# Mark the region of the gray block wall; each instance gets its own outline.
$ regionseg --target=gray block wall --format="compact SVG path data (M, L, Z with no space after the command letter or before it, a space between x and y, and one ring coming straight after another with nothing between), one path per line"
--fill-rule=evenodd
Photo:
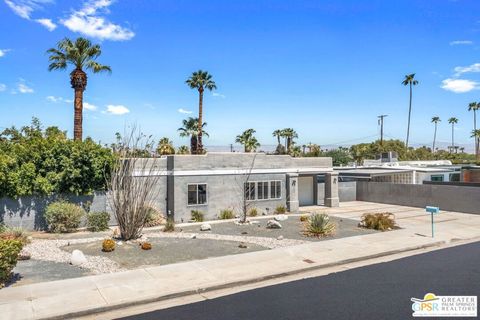
M353 181L349 182L339 182L339 187L338 185L339 191L339 198L341 202L348 201L353 201L357 200L357 185L356 187L357 182L356 181Z
M83 206L90 205L90 211L108 211L106 197L104 192L97 192L92 195L79 196L75 195L63 195L41 196L22 196L14 199L5 197L0 199L0 223L4 223L6 225L16 227L21 227L27 230L45 230L47 226L43 215L48 204L62 199ZM111 223L114 224L115 220L111 218Z
M369 182L357 181L357 200L381 203L419 207L432 206L438 206L442 210L462 212L467 213L480 214L480 187L457 186L445 185L432 185L428 184L422 185L381 183L377 182Z

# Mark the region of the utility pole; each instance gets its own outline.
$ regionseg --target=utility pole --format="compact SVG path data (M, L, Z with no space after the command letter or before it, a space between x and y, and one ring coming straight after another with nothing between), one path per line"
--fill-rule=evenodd
M383 132L384 122L384 118L388 116L389 115L379 115L378 118L378 126L379 124L381 128L380 135L380 144L383 145Z
M230 144L230 152L233 152L233 144Z

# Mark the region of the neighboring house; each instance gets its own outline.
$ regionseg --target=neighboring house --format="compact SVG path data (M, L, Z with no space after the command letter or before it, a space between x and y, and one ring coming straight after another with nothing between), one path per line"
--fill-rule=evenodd
M473 166L468 166L462 167L461 171L462 171L461 177L461 181L464 182L476 183L480 183L480 166L475 166L471 165Z
M325 198L325 205L334 206L338 205L338 184L337 173L333 172L332 159L325 157L296 158L286 155L267 155L263 153L208 153L204 155L174 155L162 157L155 160L155 175L160 175L156 195L153 201L155 206L160 210L174 216L175 221L189 221L191 214L191 210L201 210L207 219L215 219L222 209L233 209L238 214L242 213L244 193L249 207L256 207L261 213L272 214L277 206L286 206L288 210L293 212L297 211L299 206L322 204ZM324 187L324 194L318 196L319 192L317 180L317 175L326 175L330 187ZM137 177L144 176L142 172L135 172Z
M393 167L388 166L370 167L342 168L336 168L335 170L339 172L340 181L355 181L359 180L363 181L384 182L398 184L423 184L424 181L435 181L440 182L459 181L460 177L460 173L456 167L418 167L406 165L400 166L401 165Z

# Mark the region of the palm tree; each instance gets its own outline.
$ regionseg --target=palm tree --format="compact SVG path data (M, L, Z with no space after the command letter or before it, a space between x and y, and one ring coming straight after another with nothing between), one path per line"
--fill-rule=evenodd
M198 118L190 117L187 119L182 120L182 121L183 126L178 129L180 137L190 137L190 146L191 154L197 154L197 147L198 125ZM208 137L209 137L209 135L204 129L204 128L207 124L205 121L202 126L202 134Z
M476 111L480 109L480 103L475 102L471 102L468 107L468 111L473 111L474 119L474 125L473 132L476 132L477 128L476 123ZM479 147L479 141L474 136L475 140L475 152L477 160L480 160Z
M290 128L286 128L282 130L284 136L286 140L285 147L287 152L291 152L291 148L294 143L294 139L298 138L298 135L294 129Z
M190 150L187 145L184 145L180 146L177 150L177 154L186 155L186 154L190 154Z
M260 145L260 144L254 136L253 134L256 132L254 129L246 129L241 135L237 135L236 140L236 142L242 144L244 147L244 152L255 152L256 150Z
M280 139L282 139L280 138L284 136L283 135L282 130L278 129L276 130L272 133L273 136L277 138L277 145L280 145L281 143Z
M434 136L432 149L432 153L436 152L435 151L436 138L437 132L437 127L439 122L441 122L441 119L437 116L434 117L433 116L431 122L435 124Z
M412 101L412 86L418 85L418 81L414 79L415 75L415 73L412 74L406 75L402 83L405 86L409 85L410 89L409 109L408 118L407 134L406 143L406 149L408 149L409 142L410 126L411 117Z
M472 133L471 137L475 139L476 141L476 143L477 147L480 143L480 129L476 129L472 131ZM477 160L478 158L478 152L477 154Z
M168 137L164 137L160 139L157 149L157 153L161 155L170 155L175 154L175 150L173 146L173 144L169 139Z
M199 154L203 154L202 134L203 132L202 128L203 120L203 93L205 89L211 91L217 88L215 83L212 79L212 75L211 75L206 71L199 70L192 73L189 79L186 80L186 84L192 89L197 89L199 93L199 105L198 124L197 145L196 152Z
M455 124L459 123L458 122L458 119L454 117L452 117L448 119L448 123L452 125L452 145L451 150L455 149L454 138L454 128Z
M102 52L99 44L92 44L89 40L80 37L74 41L66 38L57 43L57 48L52 48L48 50L50 64L48 68L49 71L56 70L65 70L69 64L75 68L70 74L70 81L71 85L74 90L74 139L82 141L83 103L83 94L87 85L87 75L84 69L97 73L106 71L111 73L111 67L95 62Z

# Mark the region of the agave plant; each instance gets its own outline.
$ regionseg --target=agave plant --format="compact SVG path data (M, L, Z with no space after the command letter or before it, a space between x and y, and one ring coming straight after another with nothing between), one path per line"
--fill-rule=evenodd
M324 236L328 236L333 235L336 229L336 225L330 221L330 217L326 214L322 213L317 213L311 215L307 220L305 224L305 234L311 236L319 237Z

